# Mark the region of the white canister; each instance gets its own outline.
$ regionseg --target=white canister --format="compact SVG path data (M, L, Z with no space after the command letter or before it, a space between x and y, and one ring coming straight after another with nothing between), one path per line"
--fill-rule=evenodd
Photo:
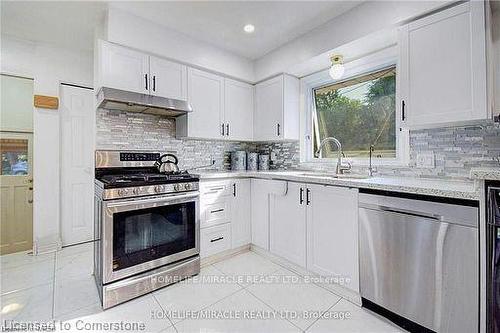
M255 171L258 170L258 153L257 153L252 152L247 154L247 170Z
M269 159L269 155L265 154L261 154L260 156L259 154L259 161L258 166L259 170L269 170L269 164L270 166Z

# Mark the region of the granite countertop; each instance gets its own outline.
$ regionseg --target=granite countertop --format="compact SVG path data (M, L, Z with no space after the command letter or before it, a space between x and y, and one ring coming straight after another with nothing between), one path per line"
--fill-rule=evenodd
M352 179L348 176L341 178L334 178L323 172L303 171L296 170L292 171L205 171L197 172L202 180L207 179L242 178L255 178L283 180L330 185L390 191L453 198L462 199L479 200L479 193L473 180L467 181L428 179L420 178L398 177L383 177L379 176L367 178L356 178L355 174Z
M500 167L484 167L482 168L472 168L470 174L470 178L480 180L500 180Z

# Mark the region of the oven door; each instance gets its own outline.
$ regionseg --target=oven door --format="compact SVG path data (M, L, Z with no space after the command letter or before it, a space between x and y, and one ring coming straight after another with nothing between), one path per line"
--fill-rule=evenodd
M108 283L195 255L199 254L199 192L191 192L187 193L103 202L103 250L103 282Z

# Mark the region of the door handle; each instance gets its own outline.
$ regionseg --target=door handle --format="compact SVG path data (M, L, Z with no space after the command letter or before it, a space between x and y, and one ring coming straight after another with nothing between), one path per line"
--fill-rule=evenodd
M299 204L302 205L304 201L303 198L303 192L304 192L303 188L300 188L299 200Z
M229 128L229 123L227 123L226 126L226 134L228 137L230 133Z
M218 209L210 211L210 213L215 213L224 211L224 209Z
M277 123L277 136L280 136L280 125L281 124Z
M156 82L155 78L157 77L154 75L153 76L153 85L152 89L155 93Z
M146 74L144 75L145 79L145 90L148 90L148 74Z
M221 131L223 137L225 134L225 127L223 123L221 125Z
M310 205L311 201L310 200L310 190L311 189L307 188L306 193L306 205Z
M219 241L224 239L224 237L217 237L219 238L211 239L210 241L211 243Z
M236 183L233 183L233 196L236 197Z

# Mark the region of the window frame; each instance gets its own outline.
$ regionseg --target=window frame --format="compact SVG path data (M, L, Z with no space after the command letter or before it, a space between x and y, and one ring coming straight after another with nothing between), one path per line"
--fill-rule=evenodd
M401 117L401 108L399 104L400 80L400 68L398 63L397 50L396 46L392 46L354 60L345 64L345 72L343 77L339 80L334 80L329 76L328 69L312 74L301 79L302 102L301 133L301 162L312 163L336 163L336 158L315 158L313 150L313 113L315 109L314 90L322 87L341 82L392 67L396 67L396 158L376 158L372 159L373 165L387 165L406 166L409 162L409 131L402 126ZM354 165L359 165L364 166L369 164L369 158L353 157L345 156L351 160Z

